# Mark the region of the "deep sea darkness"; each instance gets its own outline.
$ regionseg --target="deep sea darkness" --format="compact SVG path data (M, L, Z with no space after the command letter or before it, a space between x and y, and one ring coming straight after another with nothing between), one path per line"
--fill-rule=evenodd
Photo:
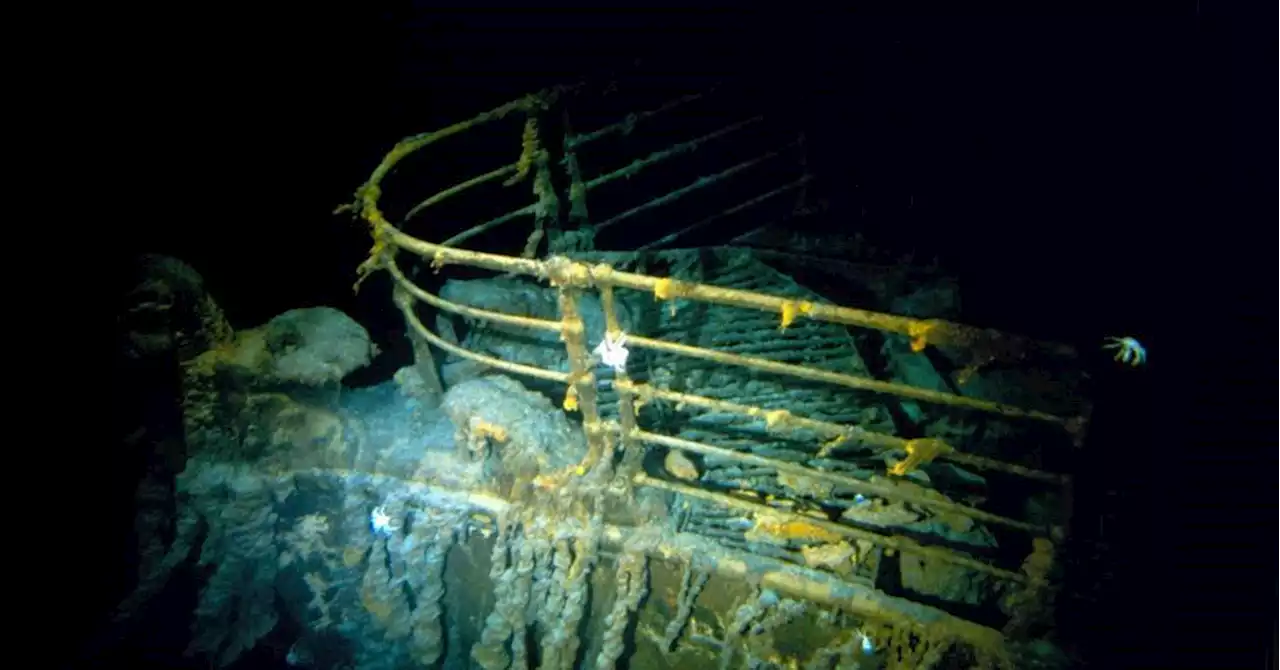
M1100 603L1065 608L1066 624L1086 638L1096 667L1263 667L1263 646L1276 629L1274 342L1273 244L1275 88L1273 23L1191 1L1056 13L968 11L926 12L783 11L442 12L408 0L245 11L180 3L147 14L136 38L122 39L111 85L125 122L114 133L113 155L148 163L149 184L102 256L103 292L117 290L135 253L171 254L195 266L235 327L256 325L289 308L324 304L340 308L362 323L388 354L378 368L388 374L411 357L384 278L373 278L356 297L349 288L370 244L365 228L330 212L345 202L399 137L444 126L542 87L615 73L711 79L723 75L748 79L758 95L742 104L791 120L806 133L818 191L833 207L824 225L941 263L961 278L966 321L1093 347L1103 335L1140 334L1152 361L1141 373L1100 372L1086 470L1078 474L1080 514L1096 514L1107 488L1127 491L1113 561L1117 576ZM88 633L124 593L115 551L131 524L129 467L112 459L108 448L78 492L99 502L96 570L82 572L62 630L75 640ZM116 398L144 392L117 378Z

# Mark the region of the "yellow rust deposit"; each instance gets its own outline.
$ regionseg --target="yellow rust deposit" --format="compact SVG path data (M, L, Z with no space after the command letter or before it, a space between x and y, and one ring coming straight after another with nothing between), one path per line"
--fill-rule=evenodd
M502 185L511 186L524 180L528 175L539 150L538 129L536 118L531 115L526 120L523 127L521 142L521 152L516 165L516 173Z
M566 473L562 473L545 474L541 474L534 477L531 483L537 488L546 491L553 491L563 485L567 479Z
M562 402L562 408L568 412L576 412L579 408L577 386L570 385L566 390L566 392Z
M921 465L928 463L941 454L949 453L952 449L945 441L935 438L918 438L907 441L904 448L907 453L907 458L892 465L888 471L890 475L903 476L913 471Z
M501 426L477 418L471 423L470 427L473 437L480 439L492 439L498 442L506 442L508 438L507 430Z
M690 287L683 282L669 278L662 278L657 280L653 285L652 290L655 300L660 301L669 301L670 314L674 316L676 312L676 306L675 299L687 296L690 291Z
M784 331L794 322L797 317L810 314L813 310L813 303L806 301L797 301L789 300L782 303L781 310L781 318L779 330Z
M785 544L789 541L832 543L842 541L844 536L813 523L789 517L764 513L757 515L753 528L746 533L747 540L777 544Z
M910 345L913 352L921 352L930 344L929 339L929 334L937 328L937 322L929 321L915 321L908 325L908 335L911 339Z

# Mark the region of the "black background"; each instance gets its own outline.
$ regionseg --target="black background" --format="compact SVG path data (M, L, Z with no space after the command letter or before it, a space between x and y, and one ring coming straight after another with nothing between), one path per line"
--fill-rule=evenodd
M351 295L354 268L368 249L367 231L330 211L348 198L397 138L448 124L543 86L635 67L699 73L722 69L784 92L759 105L798 120L811 140L813 168L834 208L831 223L926 257L936 254L962 279L967 321L1092 345L1103 334L1138 334L1151 352L1151 365L1140 373L1103 372L1080 505L1094 510L1106 489L1122 489L1123 531L1111 557L1118 573L1101 604L1072 607L1070 626L1084 630L1096 667L1260 667L1265 639L1276 627L1273 393L1275 298L1272 288L1274 61L1274 22L1195 2L996 12L958 4L948 11L803 10L445 11L400 1L273 9L180 5L148 11L112 39L111 57L99 76L115 93L100 103L115 121L101 157L123 181L107 208L114 214L103 273L126 267L136 252L170 253L196 266L236 327L255 325L288 308L328 303L353 315L390 351L403 350L384 284ZM113 531L128 527L130 482L88 458L84 497L106 502L95 570L80 572L78 603L64 619L68 635L84 634L121 595ZM123 399L136 390L117 378L112 392ZM157 667L173 661L155 651Z

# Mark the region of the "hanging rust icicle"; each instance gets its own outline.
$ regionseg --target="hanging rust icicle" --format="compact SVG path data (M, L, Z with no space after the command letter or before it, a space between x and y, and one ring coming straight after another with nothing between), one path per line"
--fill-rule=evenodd
M425 545L422 565L408 570L408 585L415 596L416 606L413 611L412 636L410 643L415 660L425 667L431 666L439 659L444 647L443 612L441 601L445 591L444 574L445 557L454 542L457 527L462 520L452 515L442 517L417 512L411 537L416 545Z
M647 555L642 552L627 551L618 559L616 569L616 594L613 608L604 623L605 629L601 649L597 656L595 666L596 670L613 670L625 647L623 636L631 620L631 616L639 609L640 603L648 591L647 583L648 575Z
M753 623L769 609L777 604L780 598L777 592L771 589L762 589L757 597L746 601L737 608L732 622L723 641L719 666L720 670L728 670L740 644L743 635Z
M709 579L709 572L698 568L695 559L688 564L683 576L681 588L677 599L678 610L676 615L665 629L662 648L666 653L673 650L676 642L688 622L698 595Z
M511 531L504 527L500 530L492 552L490 577L493 582L495 603L493 610L486 619L480 642L472 648L471 657L483 670L507 670L511 660L506 649L507 642L512 633L512 626L508 615L508 605L515 577L515 568L510 564L511 542Z
M563 609L560 617L545 634L542 646L543 659L539 670L571 670L581 642L577 631L588 604L590 574L597 560L603 528L603 523L597 510L590 519L585 533L575 537L573 544L573 559L567 574L563 589L564 595Z
M513 588L508 598L506 607L508 622L512 630L511 648L512 668L528 668L529 662L526 640L527 614L535 564L535 545L526 537L521 537L515 550L514 581Z

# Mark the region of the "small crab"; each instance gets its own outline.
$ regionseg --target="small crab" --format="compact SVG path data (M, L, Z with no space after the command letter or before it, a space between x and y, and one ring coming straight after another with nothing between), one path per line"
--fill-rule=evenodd
M1144 347L1136 338L1125 336L1127 337L1109 337L1105 338L1106 343L1102 345L1102 349L1116 349L1114 360L1136 367L1145 363L1147 355Z
M599 358L601 363L613 368L617 372L622 373L626 371L626 364L629 353L625 346L627 338L626 333L622 332L606 333L604 339L595 347L594 352Z
M385 506L380 506L373 509L370 516L371 528L375 534L385 535L389 535L400 528L392 519L388 513Z

